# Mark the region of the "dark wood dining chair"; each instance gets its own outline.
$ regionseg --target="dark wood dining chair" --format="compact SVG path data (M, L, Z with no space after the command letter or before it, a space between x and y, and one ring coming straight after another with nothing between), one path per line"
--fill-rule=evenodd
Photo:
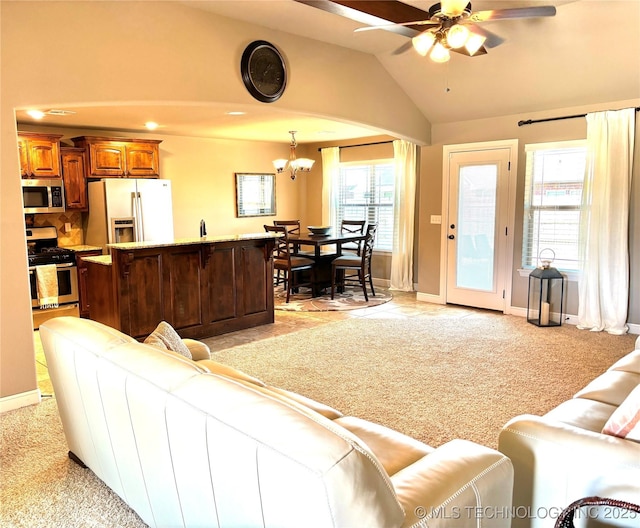
M282 226L286 227L288 234L292 234L299 235L300 233L300 220L274 220L273 224L276 226Z
M286 302L288 303L290 299L290 293L301 286L305 286L312 287L314 280L314 266L315 262L312 259L292 254L291 245L286 227L274 225L264 225L264 228L267 233L276 233L281 235L276 241L273 254L274 260L274 269L278 274L275 285L279 284L280 278L280 274L282 274L283 286L286 292ZM296 277L299 271L310 270L310 281L305 283L298 283Z
M349 220L343 219L341 223L341 234L364 234L365 232L366 220ZM359 241L342 244L342 251L346 250L351 252L355 252L357 255L361 255L362 241Z
M371 270L371 261L377 228L377 224L368 224L366 230L366 236L359 256L354 254L343 255L333 260L332 265L331 294L331 298L334 299L335 289L338 282L343 288L346 282L356 282L361 285L365 299L368 303L368 297L366 285L368 281L370 286L372 295L375 296Z
M285 226L288 235L299 235L301 232L300 224L300 220L274 220L273 224L276 226ZM280 283L282 279L282 274L281 270L276 270L276 286ZM291 244L291 251L294 255L299 253L299 244Z

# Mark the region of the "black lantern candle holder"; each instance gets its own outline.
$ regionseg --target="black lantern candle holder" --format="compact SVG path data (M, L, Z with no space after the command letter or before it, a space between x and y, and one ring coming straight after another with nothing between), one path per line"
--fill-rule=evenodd
M542 260L542 266L535 269L529 274L529 290L528 295L527 318L528 322L540 327L562 326L564 303L564 289L565 278L558 270L550 266L553 259L547 260Z

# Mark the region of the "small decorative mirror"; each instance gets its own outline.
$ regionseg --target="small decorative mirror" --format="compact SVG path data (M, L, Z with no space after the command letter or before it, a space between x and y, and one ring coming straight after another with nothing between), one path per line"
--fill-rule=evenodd
M235 173L236 181L236 209L237 217L270 216L276 214L275 179L275 174L249 173Z

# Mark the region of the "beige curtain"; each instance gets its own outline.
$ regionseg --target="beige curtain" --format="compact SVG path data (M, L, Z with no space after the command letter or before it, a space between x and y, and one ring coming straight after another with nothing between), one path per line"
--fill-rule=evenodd
M390 290L413 291L413 258L414 236L415 199L416 177L416 155L417 149L416 145L404 140L393 140L395 169L394 220L394 239L391 264Z
M632 176L635 129L635 108L622 110L591 113L587 115L587 165L583 190L583 205L581 221L581 258L582 272L579 286L578 328L596 331L606 331L612 334L623 334L628 331L627 320L629 296L629 205Z
M333 225L334 213L334 204L333 195L334 181L337 181L339 174L340 152L339 147L330 147L321 149L321 155L323 171L322 202L322 225Z

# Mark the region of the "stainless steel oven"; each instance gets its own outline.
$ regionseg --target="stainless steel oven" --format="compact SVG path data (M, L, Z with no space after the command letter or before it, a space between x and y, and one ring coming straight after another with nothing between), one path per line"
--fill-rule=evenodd
M58 289L58 300L60 305L79 302L78 285L78 278L77 267L75 263L64 263L62 264L56 264L57 269ZM35 266L31 266L29 272L32 307L36 309L39 307L39 301Z
M75 252L71 250L57 246L57 229L51 225L46 227L32 227L27 229L26 234L28 251L29 271L32 311L34 329L38 329L40 324L51 318L66 315L79 317L79 295L78 272L76 264ZM44 265L55 265L57 276L57 293L58 307L41 309L39 300L38 291L37 267Z

